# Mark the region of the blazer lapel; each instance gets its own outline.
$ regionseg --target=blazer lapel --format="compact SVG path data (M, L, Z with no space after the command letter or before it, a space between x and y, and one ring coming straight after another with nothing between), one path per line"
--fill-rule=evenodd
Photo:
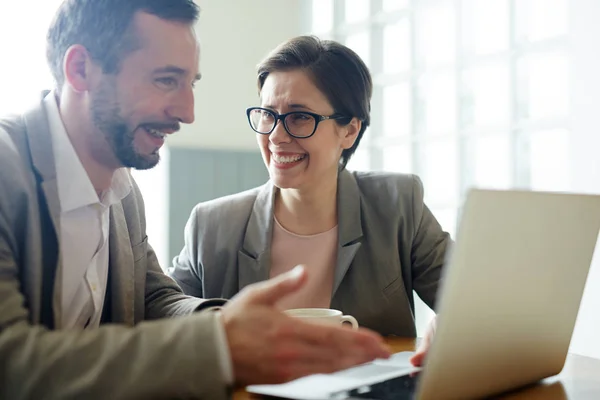
M247 227L242 248L238 253L238 261L239 269L238 273L239 283L238 291L250 284L266 280L269 278L270 266L270 254L273 223L273 213L275 189L272 183L268 182L257 195Z
M270 270L270 258L273 222L275 188L270 181L262 188L257 197L247 227L242 249L238 252L239 278L239 290L250 284L268 279ZM338 179L338 255L334 275L333 298L347 272L361 244L362 233L360 203L360 195L357 184L353 176L347 170L342 170Z
M111 322L115 322L124 323L130 325L134 324L134 289L135 276L133 254L126 221L121 202L110 206L109 250L109 269L111 300L112 304L111 315Z
M24 117L28 142L33 166L36 172L37 176L41 178L42 188L44 192L52 221L56 231L59 232L60 220L60 206L57 183L52 140L47 115L43 103L43 99L47 96L49 92L44 92L39 106L26 113Z
M44 199L39 198L41 214L45 212L44 202L47 207L47 211L49 215L55 238L59 238L60 226L60 206L52 141L47 114L43 102L44 98L51 92L45 91L42 95L39 104L24 114L25 132L32 164L36 178L39 183ZM61 262L58 239L55 243L56 257L47 257L52 260L52 265L46 265L41 273L42 285L41 303L42 307L42 319L47 320L46 324L60 329L61 314L60 297L53 294L61 292L62 279L60 266ZM29 276L38 276L41 271L30 271ZM33 315L36 315L35 307L32 303L31 307Z
M362 233L360 203L360 194L357 184L353 175L344 169L339 172L338 183L337 205L338 209L338 250L337 261L334 276L334 284L332 294L332 298L334 297L354 258L361 244Z

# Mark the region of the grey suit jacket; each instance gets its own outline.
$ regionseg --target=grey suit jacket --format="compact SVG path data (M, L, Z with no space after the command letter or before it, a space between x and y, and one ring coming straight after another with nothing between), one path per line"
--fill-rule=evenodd
M342 169L338 179L338 250L331 307L355 316L360 324L386 335L415 336L413 288L430 307L435 307L436 295L446 251L451 242L423 201L423 186L416 176L385 173L351 173ZM185 246L169 272L186 293L200 297L231 297L244 287L269 278L275 187L269 182L264 186L230 196L199 204L193 210L185 230Z
M206 312L165 320L156 319L190 314L208 304L183 294L177 285L162 273L145 233L144 205L137 185L124 200L110 208L109 279L102 325L96 330L54 330L55 311L52 307L56 271L61 259L58 240L60 208L49 127L44 106L40 104L21 116L0 120L0 399L62 399L79 398L96 399L181 397L226 398L226 391L218 364L215 327L218 322L214 313Z

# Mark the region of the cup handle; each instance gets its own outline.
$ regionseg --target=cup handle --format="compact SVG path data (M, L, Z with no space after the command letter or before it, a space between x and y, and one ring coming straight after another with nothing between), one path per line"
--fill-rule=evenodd
M343 315L341 318L341 322L342 324L346 322L350 323L352 325L352 329L354 330L358 329L359 325L357 321L353 316L349 315Z

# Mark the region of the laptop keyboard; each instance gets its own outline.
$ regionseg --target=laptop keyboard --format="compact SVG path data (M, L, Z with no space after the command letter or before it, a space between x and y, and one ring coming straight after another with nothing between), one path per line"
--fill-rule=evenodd
M410 400L415 398L416 388L418 380L418 375L411 376L409 375L405 375L398 377L389 379L385 381L368 386L354 389L346 393L348 398L355 399L390 400Z

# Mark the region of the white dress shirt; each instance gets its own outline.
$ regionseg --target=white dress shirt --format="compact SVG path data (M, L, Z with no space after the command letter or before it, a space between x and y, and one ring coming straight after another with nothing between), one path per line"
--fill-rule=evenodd
M55 314L59 318L55 323L59 329L84 328L94 328L99 326L102 313L107 285L109 258L109 210L110 206L121 201L131 190L132 184L127 170L123 168L115 171L110 188L99 197L92 184L71 143L61 118L54 91L43 100L47 112L52 140L60 205L60 242L61 265L56 274L60 290L55 290L54 298Z

